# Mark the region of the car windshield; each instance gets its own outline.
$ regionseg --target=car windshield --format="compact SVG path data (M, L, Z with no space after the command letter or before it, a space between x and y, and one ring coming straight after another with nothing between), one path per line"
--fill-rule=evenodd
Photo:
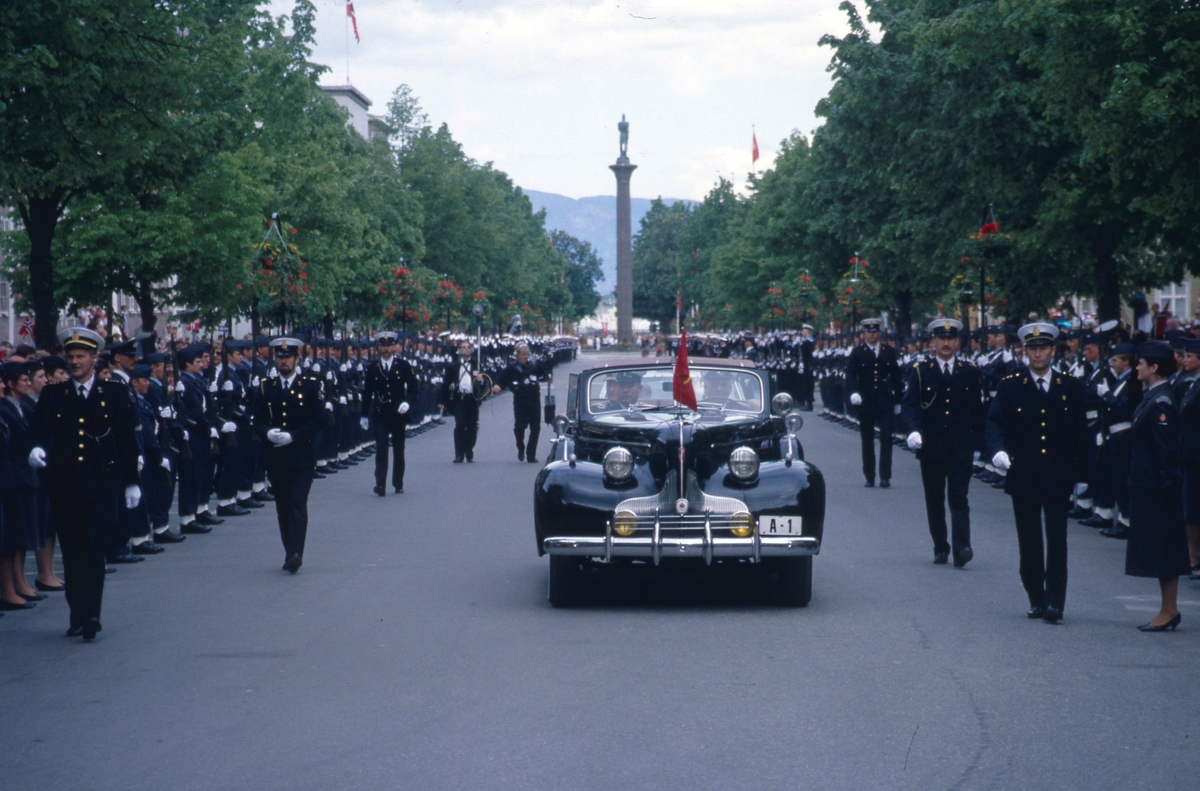
M657 368L616 369L599 372L592 376L588 385L588 409L594 415L635 409L642 410L673 407L673 367ZM709 368L694 366L690 372L700 411L712 410L730 412L755 413L763 410L762 382L758 375L748 371L725 368Z

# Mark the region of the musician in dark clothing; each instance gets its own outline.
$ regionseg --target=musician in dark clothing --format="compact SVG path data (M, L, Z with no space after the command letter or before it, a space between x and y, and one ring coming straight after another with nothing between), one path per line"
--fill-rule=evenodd
M850 394L850 403L858 408L862 451L862 460L866 488L874 487L876 474L875 427L880 429L879 475L881 488L889 488L892 471L892 438L894 414L898 411L902 388L900 371L894 348L880 342L881 318L863 320L864 342L853 349L849 356L845 371L846 389Z
M455 454L454 463L474 462L473 452L478 433L479 413L479 401L475 394L475 388L483 384L483 375L479 368L478 362L472 355L472 347L469 341L462 341L459 345L459 358L447 366L438 406L443 409L448 405L455 418L454 438Z
M540 389L539 378L547 373L547 367L543 362L531 363L528 345L522 344L516 347L516 361L506 367L497 375L492 391L496 395L503 389L511 389L513 396L514 432L517 446L518 460L537 464L536 448L540 432ZM529 432L528 442L524 441L526 427Z
M954 567L961 568L973 558L970 537L968 491L975 452L983 449L984 412L980 371L975 365L956 359L962 322L939 318L927 327L932 336L937 357L917 362L911 369L902 405L902 423L909 448L915 450L920 463L929 528L934 544L934 563L945 564L953 552ZM948 496L952 527L951 542L947 543L947 528L944 503Z
M397 335L391 332L383 332L378 335L379 358L367 367L362 397L363 415L360 420L363 431L371 429L376 446L374 492L379 496L385 496L389 462L388 449L390 442L394 455L394 465L392 471L392 484L396 493L403 493L405 466L405 445L410 407L417 395L419 384L410 364L396 354Z

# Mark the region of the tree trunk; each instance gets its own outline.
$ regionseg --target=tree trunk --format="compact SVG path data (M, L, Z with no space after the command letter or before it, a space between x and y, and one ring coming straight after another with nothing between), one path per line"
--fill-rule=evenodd
M897 292L896 297L896 327L898 339L902 342L908 339L911 329L911 312L913 296L911 292L906 290Z
M1097 321L1102 322L1120 318L1120 308L1121 304L1118 265L1114 255L1116 248L1116 232L1106 227L1102 227L1093 242L1094 264L1093 281L1097 310Z
M151 284L145 281L139 281L135 296L139 309L141 321L141 333L146 334L153 333L156 327L157 319Z
M37 348L51 352L57 347L57 328L59 315L55 300L52 243L58 220L64 208L61 201L63 192L60 188L47 197L39 196L30 196L25 204L20 205L20 211L25 230L30 242L30 250L28 259L30 298L33 308L35 324L34 339Z

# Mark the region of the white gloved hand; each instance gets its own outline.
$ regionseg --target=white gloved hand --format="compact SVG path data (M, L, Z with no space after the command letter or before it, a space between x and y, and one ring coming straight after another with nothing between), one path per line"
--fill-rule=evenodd
M1102 379L1098 383L1096 387L1096 391L1099 396L1103 396L1109 392L1109 387L1106 381Z
M850 396L850 404L857 406L862 404L862 396L858 393L852 393Z
M279 429L272 429L267 432L267 439L277 447L281 447L291 443L293 441L292 437L289 433Z
M326 380L331 381L334 379L334 375L332 370L326 373L326 377L325 375Z
M210 383L208 388L210 393L216 393L218 390L218 386L215 380Z
M895 415L899 415L901 413L902 405L898 404L894 406L894 413Z
M347 362L348 363L343 363L340 368L341 372L346 372L350 370L351 364Z
M339 399L339 403L342 405L346 405L348 404L348 400L346 396L341 396Z
M329 411L333 411L333 403L331 402L326 402L325 404L325 408Z
M175 412L173 408L169 406L161 408L159 412L159 416L164 419L175 419Z
M252 379L251 383L253 387L259 387L261 383L260 376L256 376Z
M182 432L182 436L184 441L189 441L190 437L189 433L185 430Z
M992 463L998 470L1008 470L1011 466L1011 462L1008 455L1005 451L999 451L993 456Z
M184 384L181 380L175 384L175 391L178 393L183 393L186 389Z
M407 413L410 409L410 405L406 402L401 402L397 409L398 414L402 415Z
M160 466L169 472L171 471L171 468L169 459L165 458L160 462Z
M210 437L214 439L219 439L219 433L216 428L210 428Z
M1087 492L1088 488L1088 484L1084 482L1075 483L1073 492L1076 497L1081 497Z
M28 464L35 469L40 469L47 466L46 457L46 451L40 447L33 447L30 452L28 458Z
M125 505L128 510L132 510L137 508L141 499L141 491L139 486L135 485L131 485L125 488Z
M922 446L922 437L920 432L913 431L907 438L906 442L909 449L914 450L919 450Z
M1104 437L1102 433L1097 433L1096 438L1096 445L1101 448L1104 444Z
M366 417L362 417L360 420L360 425L363 431L369 430L369 419Z
M219 433L229 433L236 432L237 428L237 424L231 421L226 421L222 426Z
M981 452L979 451L974 451L973 456L973 460L976 461L980 460L981 456Z
M235 388L232 380L226 380L223 384L221 388L223 391L230 392L234 391Z
M137 470L139 473L143 471L145 465L145 461L144 456L140 455L137 458Z

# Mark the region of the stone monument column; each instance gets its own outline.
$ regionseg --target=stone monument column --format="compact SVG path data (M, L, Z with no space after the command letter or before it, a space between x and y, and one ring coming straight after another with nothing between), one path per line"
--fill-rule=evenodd
M627 154L629 125L624 116L618 126L620 134L620 154L615 164L609 166L616 176L617 184L617 217L616 224L617 258L617 335L619 343L632 343L633 292L630 190L630 177L637 166L630 163Z

